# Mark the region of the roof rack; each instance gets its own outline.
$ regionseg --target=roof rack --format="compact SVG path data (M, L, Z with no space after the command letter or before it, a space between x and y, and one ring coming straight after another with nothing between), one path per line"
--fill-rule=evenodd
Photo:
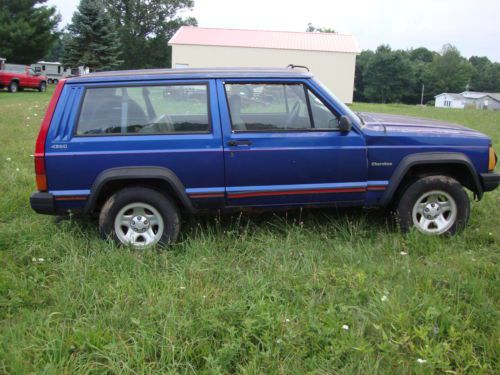
M310 72L310 69L306 66L302 65L298 65L290 64L285 68L292 69L299 68L307 70L307 72Z

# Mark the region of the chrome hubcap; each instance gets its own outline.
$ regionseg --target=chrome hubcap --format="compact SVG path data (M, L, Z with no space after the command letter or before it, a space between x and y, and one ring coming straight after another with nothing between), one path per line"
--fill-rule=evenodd
M159 241L163 234L164 228L164 224L163 219L159 212L152 206L145 203L138 202L127 205L120 210L115 219L114 225L116 234L119 240L124 244L130 245L141 248L153 245Z
M413 223L419 231L429 234L440 234L449 230L456 220L457 214L457 208L455 200L447 193L443 191L429 191L431 192L424 193L416 202L413 208L412 215Z

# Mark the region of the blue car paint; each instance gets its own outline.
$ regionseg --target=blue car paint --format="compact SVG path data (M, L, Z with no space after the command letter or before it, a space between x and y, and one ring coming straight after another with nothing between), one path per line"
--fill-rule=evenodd
M84 207L93 182L102 171L110 168L136 166L162 166L170 169L178 176L195 206L201 208L253 206L260 207L291 206L304 204L377 205L396 167L405 156L421 152L462 152L471 160L478 173L487 172L489 138L471 130L421 124L403 124L395 120L384 125L368 115L364 125L309 75L264 73L247 75L226 73L224 78L217 74L190 74L189 79L180 73L165 75L82 78L71 79L65 85L51 123L46 144L46 163L49 192L54 195L58 209L76 209ZM209 86L211 132L207 134L76 136L74 132L80 107L86 88L132 85L166 84L173 83L203 83ZM293 82L305 84L331 108L339 114L351 116L354 128L348 134L335 131L274 132L232 132L223 82L263 82ZM227 146L230 140L250 140L251 146ZM78 198L74 200L65 200L70 196Z

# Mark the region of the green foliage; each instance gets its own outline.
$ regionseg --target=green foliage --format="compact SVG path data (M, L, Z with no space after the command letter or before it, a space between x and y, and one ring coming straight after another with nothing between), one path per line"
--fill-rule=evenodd
M60 16L56 12L56 8L45 5L47 0L2 0L0 3L0 56L5 57L9 63L16 63L29 65L43 58L50 49L57 38L56 27L60 20Z
M170 67L171 61L171 49L168 45L168 41L181 25L197 25L196 20L192 18L180 18L179 13L193 7L193 0L153 0L149 1L125 0L105 0L106 7L118 31L122 47L120 51L120 57L122 61L121 68L129 69Z
M308 25L306 29L306 32L312 32L331 33L336 33L336 32L333 28L323 27L315 27L312 23L308 23Z
M461 92L468 90L491 92L500 92L500 63L492 63L487 57L472 57L468 60L461 56L458 50L450 45L445 45L440 53L433 52L423 47L407 50L392 50L387 46L379 46L375 52L368 50L364 51L357 57L355 75L355 84L354 101L399 102L411 104L420 103L422 86L425 85L424 103L434 99L435 95L444 92Z
M78 9L74 14L72 19L72 23L67 27L70 37L65 41L62 61L64 65L73 67L80 66L88 67L92 71L108 70L119 65L121 62L118 58L119 50L120 46L117 34L114 29L113 23L101 0L81 0Z
M60 61L63 57L64 51L64 47L71 37L71 35L67 31L63 30L58 32L56 41L53 43L52 47L44 57L43 60L46 61L55 61L53 62Z
M472 56L469 60L472 66L471 83L469 89L473 91L494 92L500 92L500 63L497 62L493 63L486 57Z
M365 87L364 94L367 100L373 102L382 102L382 103L399 101L413 84L412 80L414 76L410 62L405 54L400 51L392 51L389 46L379 46L374 54L369 60L366 65L363 77Z
M387 224L385 212L331 209L184 219L181 243L161 252L127 250L100 239L95 222L74 217L56 224L51 217L35 214L28 205L29 195L34 188L33 149L40 119L52 93L25 92L14 95L0 91L0 132L6 141L0 149L0 213L0 374L14 374L301 374L500 374L499 356L500 234L499 230L500 190L485 195L482 202L472 202L471 222L465 231L451 238L428 237L416 232L403 237ZM353 110L424 116L458 123L481 130L493 138L493 144L500 144L500 113L492 111L456 110L399 105L355 104Z
M460 55L460 52L454 47L450 45L445 45L440 54L436 54L423 76L424 82L425 82L429 92L434 95L444 92L462 92L466 90L471 77L471 67L468 61Z

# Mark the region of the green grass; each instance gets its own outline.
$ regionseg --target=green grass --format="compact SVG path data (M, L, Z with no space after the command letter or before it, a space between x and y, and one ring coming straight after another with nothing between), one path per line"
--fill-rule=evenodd
M356 210L319 210L184 219L180 243L163 252L140 252L117 247L100 239L94 221L75 219L55 223L53 218L32 213L27 199L34 188L32 153L41 117L51 94L46 92L0 93L0 189L0 373L17 374L142 374L173 373L388 374L468 373L495 374L500 373L499 310L499 229L500 194L499 190L472 204L471 222L466 230L453 238L435 238L412 233L404 237L389 226L383 212ZM411 107L400 105L355 105L353 109L427 116L464 124L489 134L500 146L500 113Z

